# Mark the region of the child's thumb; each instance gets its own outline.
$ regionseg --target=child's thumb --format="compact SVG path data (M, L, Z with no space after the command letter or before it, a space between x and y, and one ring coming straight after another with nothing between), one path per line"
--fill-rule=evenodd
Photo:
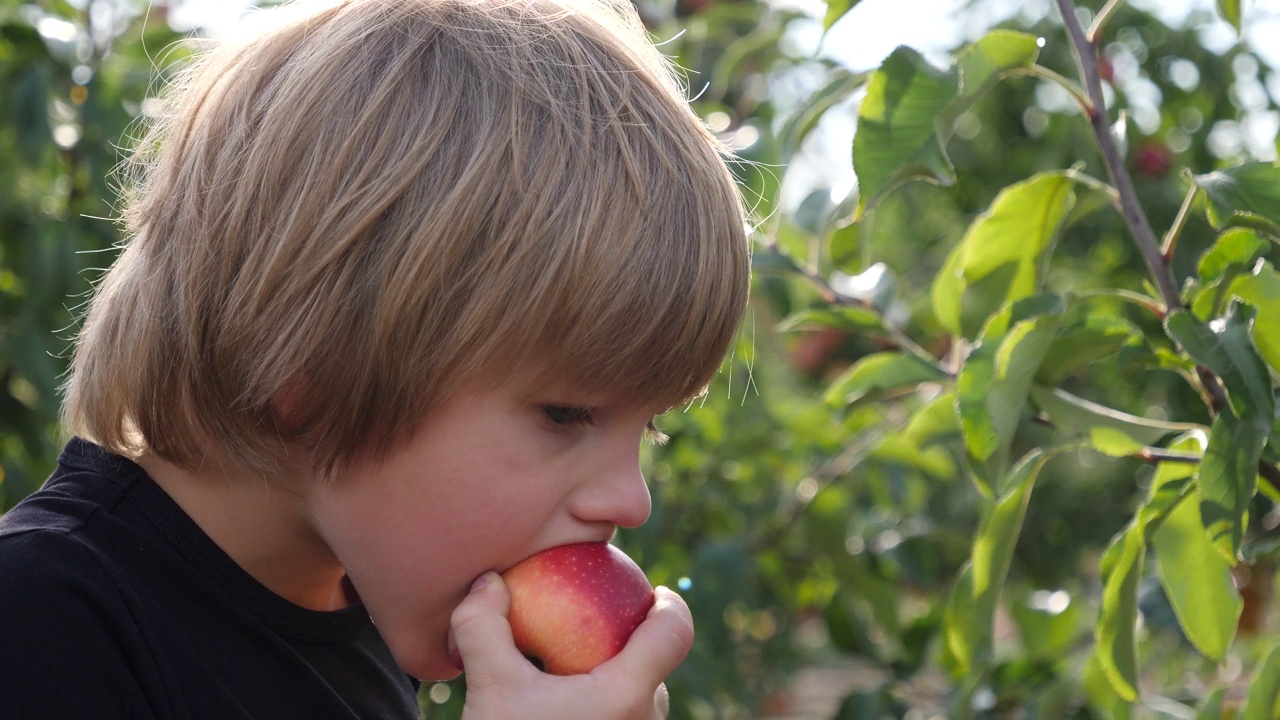
M473 688L498 683L502 677L521 672L528 663L514 645L510 626L507 617L510 605L510 595L501 577L496 572L486 572L475 581L469 594L451 615L450 653L457 667L466 671L468 687Z

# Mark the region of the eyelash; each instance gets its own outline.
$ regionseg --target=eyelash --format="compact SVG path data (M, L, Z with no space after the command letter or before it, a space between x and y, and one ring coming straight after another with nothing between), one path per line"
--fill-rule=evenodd
M591 414L591 410L587 408L552 405L544 405L542 409L543 413L554 425L565 427L579 425L585 425L589 426L594 424L594 420Z
M556 426L567 428L573 426L590 426L595 424L591 409L587 408L555 405L543 405L542 411L549 421ZM654 444L664 444L669 437L656 427L651 420L645 428L644 437L645 441Z

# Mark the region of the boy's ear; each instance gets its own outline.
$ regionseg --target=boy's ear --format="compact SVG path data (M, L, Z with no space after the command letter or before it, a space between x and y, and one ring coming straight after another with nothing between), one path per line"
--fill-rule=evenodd
M270 405L271 414L278 428L282 432L292 436L297 434L306 423L306 416L308 409L307 383L300 379L295 379L288 382L283 389L278 392L271 398Z

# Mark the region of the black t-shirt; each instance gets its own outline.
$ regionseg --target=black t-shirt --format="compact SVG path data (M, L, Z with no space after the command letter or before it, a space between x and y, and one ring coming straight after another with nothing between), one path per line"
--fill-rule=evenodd
M138 465L77 438L64 448L58 467L45 486L0 518L0 719L117 718L259 718L264 719L417 718L416 683L399 669L362 605L331 612L310 611L285 600L257 582L220 549Z

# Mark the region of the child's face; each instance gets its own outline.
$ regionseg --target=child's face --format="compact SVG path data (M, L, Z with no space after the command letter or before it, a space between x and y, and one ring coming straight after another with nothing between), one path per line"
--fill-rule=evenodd
M488 569L502 571L538 550L571 542L609 539L617 526L630 527L643 523L650 513L650 497L639 467L639 443L653 414L663 408L622 407L560 389L525 403L515 387L472 386L463 389L433 412L406 445L379 460L359 461L340 477L316 487L309 500L316 528L336 555L402 667L421 679L448 678L458 673L446 655L449 618L475 578Z

